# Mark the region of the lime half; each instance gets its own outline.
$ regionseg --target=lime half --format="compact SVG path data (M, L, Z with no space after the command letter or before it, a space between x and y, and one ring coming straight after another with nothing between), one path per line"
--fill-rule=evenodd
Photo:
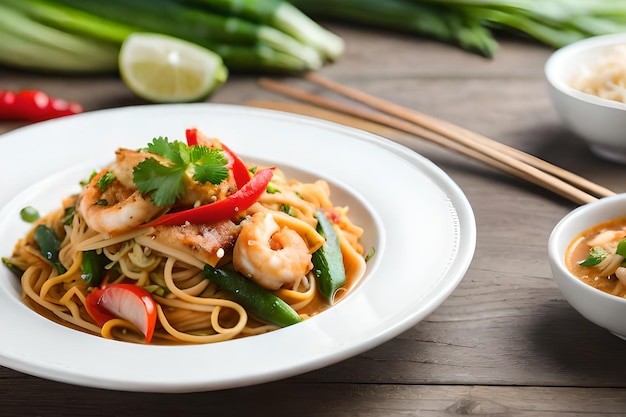
M155 103L190 102L199 101L208 97L228 79L228 71L221 57L212 51L198 45L180 39L158 34L148 33L134 33L127 37L121 47L119 58L119 69L121 77L129 88L138 96Z

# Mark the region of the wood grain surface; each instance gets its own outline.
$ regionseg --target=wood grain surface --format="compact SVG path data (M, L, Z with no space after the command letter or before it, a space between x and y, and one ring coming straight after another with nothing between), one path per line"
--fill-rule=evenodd
M626 343L582 318L563 298L552 278L547 259L547 241L552 227L576 205L549 192L408 135L388 132L388 137L419 152L446 171L461 187L474 209L477 225L477 248L470 269L454 293L426 319L403 334L367 352L334 365L285 380L254 386L207 393L163 394L108 391L53 382L0 367L0 416L181 416L185 415L228 416L350 416L373 417L474 415L497 416L626 416ZM564 129L549 100L542 68L552 49L535 44L504 38L494 59L488 60L444 44L382 32L339 26L330 27L347 41L347 51L340 61L319 71L326 77L457 124L540 157L621 193L626 189L626 166L600 160L591 154L583 142ZM0 70L0 89L36 88L60 97L81 102L87 111L141 104L116 76L70 78ZM232 75L228 83L209 100L216 103L249 104L286 100L259 87L253 75ZM0 134L25 125L19 122L0 122Z

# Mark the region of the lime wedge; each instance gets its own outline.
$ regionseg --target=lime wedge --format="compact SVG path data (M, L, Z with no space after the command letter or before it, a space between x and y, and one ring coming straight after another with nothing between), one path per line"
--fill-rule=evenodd
M219 55L203 47L180 39L158 34L148 33L134 33L127 37L121 47L119 58L119 68L120 74L126 85L138 96L152 102L159 103L188 102L200 101L208 97L228 79L228 71Z

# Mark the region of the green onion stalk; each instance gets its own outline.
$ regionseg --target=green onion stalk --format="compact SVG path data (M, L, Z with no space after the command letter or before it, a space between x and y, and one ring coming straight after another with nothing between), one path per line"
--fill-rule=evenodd
M588 37L607 34L626 32L626 3L613 0L408 0L290 0L298 9L313 17L320 17L420 35L455 44L467 50L477 52L487 57L492 56L497 46L493 31L504 31L521 35L552 47L558 48Z
M281 0L265 0L257 3L274 5L265 12L252 1L242 9L235 6L242 0L216 1L213 8L208 6L209 0L108 0L104 2L93 0L0 0L0 64L32 70L74 73L79 72L108 72L116 70L120 46L129 34L136 32L151 32L164 34L192 42L218 53L231 71L277 72L300 72L318 70L324 63L338 58L343 49L342 40L315 23L292 5ZM286 32L281 29L288 25L285 21L300 22L301 32ZM326 51L320 44L328 46ZM252 17L256 8L257 16Z
M458 45L467 50L491 57L497 48L497 44L490 31L482 25L480 21L472 16L461 14L448 8L436 5L413 3L401 0L290 0L294 5L307 14L316 18L323 18L352 23L433 38L445 42Z
M626 3L612 0L545 0L540 3L531 0L406 0L416 4L429 4L447 7L456 12L481 20L485 26L497 29L510 30L529 36L544 44L557 48L588 37L622 32L626 31Z
M272 27L289 35L304 44L308 44L315 48L322 56L331 61L337 60L343 52L345 47L343 39L329 31L324 29L320 25L290 3L282 0L177 0L180 2L198 6L207 10L232 16L240 16L254 22Z

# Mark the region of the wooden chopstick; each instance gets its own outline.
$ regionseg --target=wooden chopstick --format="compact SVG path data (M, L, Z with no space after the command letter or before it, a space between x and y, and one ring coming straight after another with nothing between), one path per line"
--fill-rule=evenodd
M385 100L372 96L360 91L338 83L323 77L315 73L307 73L304 78L327 89L367 105L372 108L390 114L421 126L457 141L465 142L465 140L475 141L487 145L535 167L558 177L580 188L600 197L613 196L614 192L562 168L554 165L546 161L469 130L445 121Z
M495 168L516 176L554 192L578 204L584 204L598 199L584 190L590 191L601 197L614 194L613 192L570 173L557 167L549 169L560 174L547 172L535 166L541 160L497 142L461 128L429 117L422 114L324 79L314 74L308 74L306 79L352 99L385 112L380 112L348 105L338 101L319 96L267 78L259 79L259 84L265 88L320 107L337 111L362 119L412 134L480 161ZM562 176L567 176L578 183L579 188L563 180Z

